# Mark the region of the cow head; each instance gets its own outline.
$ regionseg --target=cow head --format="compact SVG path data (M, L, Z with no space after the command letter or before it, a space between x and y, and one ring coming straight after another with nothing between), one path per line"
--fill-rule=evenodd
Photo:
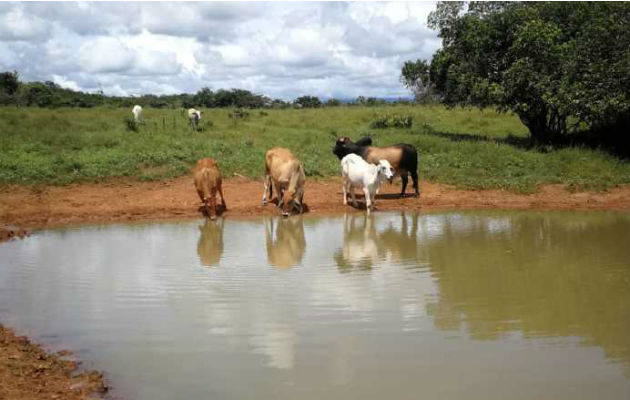
M356 143L352 142L349 137L342 137L337 140L333 149L333 152L340 160L347 155L352 153L360 155L364 147L372 145L372 139L368 136L367 136L360 139L358 139Z
M350 148L353 143L352 142L348 137L340 137L336 142L334 147L332 151L339 159L340 160L348 154L352 153L352 150Z
M303 207L302 203L303 195L303 189L299 188L295 190L287 189L284 193L282 199L282 215L287 216L291 215L294 211L302 214Z
M394 175L394 170L391 166L391 165L388 161L383 159L384 160L380 160L378 165L377 166L377 173L385 179L391 181Z

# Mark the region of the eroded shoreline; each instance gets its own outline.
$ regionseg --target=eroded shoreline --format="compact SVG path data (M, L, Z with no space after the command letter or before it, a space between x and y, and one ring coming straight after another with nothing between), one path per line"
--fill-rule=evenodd
M10 329L0 324L0 398L8 400L60 399L67 400L79 400L99 398L103 398L108 389L102 374L95 371L85 371L75 374L78 366L77 361L64 359L71 354L68 350L54 353L47 353L42 346L34 343L24 336L18 336Z

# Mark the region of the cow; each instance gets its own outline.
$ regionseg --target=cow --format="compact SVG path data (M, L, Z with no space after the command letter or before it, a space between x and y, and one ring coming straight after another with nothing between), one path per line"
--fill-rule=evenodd
M204 158L197 161L196 165L193 172L194 178L194 183L198 194L202 202L202 209L205 214L209 216L211 220L215 219L217 214L216 199L217 192L221 198L221 213L227 209L222 190L222 177L217 164L212 158Z
M275 147L267 151L265 157L265 166L264 189L262 200L263 205L267 205L267 192L272 198L274 186L277 194L277 204L282 210L282 216L288 216L294 211L303 212L303 200L305 179L305 175L303 167L299 160L293 156L289 149L279 147Z
M402 187L400 197L404 197L408 181L408 174L411 174L413 185L415 191L414 196L418 197L420 193L419 191L417 170L418 166L418 157L416 148L409 144L402 143L384 147L371 146L371 138L367 137L361 139L354 143L347 137L342 137L337 140L333 152L340 160L349 154L357 154L371 164L377 164L381 160L387 160L395 170L397 175L401 175Z
M394 172L392 167L386 159L379 160L378 165L370 164L356 154L348 154L341 161L343 184L343 203L347 206L347 194L350 192L354 206L357 207L354 189L358 187L362 189L365 195L367 213L369 214L373 207L374 203L374 199L377 191L383 181L392 179Z
M142 107L139 105L135 105L132 109L133 119L134 117L134 122L139 123L140 123L144 122L142 114Z
M198 110L194 108L190 108L188 111L189 124L190 124L194 131L199 131L199 122L201 118L201 111Z

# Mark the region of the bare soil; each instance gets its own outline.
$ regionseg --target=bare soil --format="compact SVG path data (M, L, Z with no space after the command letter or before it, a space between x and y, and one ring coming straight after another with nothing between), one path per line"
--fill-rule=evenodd
M13 236L21 229L35 229L72 224L192 218L200 216L199 208L200 202L190 176L161 182L119 182L95 184L80 184L65 186L7 186L0 188L0 226L13 226ZM591 210L597 209L630 210L630 187L618 187L606 192L572 192L559 185L542 186L535 194L519 194L501 190L461 190L437 183L421 182L421 198L408 197L399 199L400 184L386 184L377 197L376 209L380 211L410 209L429 210L452 209L568 209ZM227 204L226 216L275 215L278 211L273 205L261 206L262 182L239 178L225 180L223 187ZM304 200L310 213L322 213L357 212L361 211L342 204L341 182L339 178L320 181L308 181Z
M71 353L66 351L55 354L48 354L38 345L31 343L26 337L16 336L11 330L0 325L0 399L7 400L28 400L43 399L78 400L101 398L107 391L102 375L94 371L88 371L73 376L78 364L74 361L64 360Z

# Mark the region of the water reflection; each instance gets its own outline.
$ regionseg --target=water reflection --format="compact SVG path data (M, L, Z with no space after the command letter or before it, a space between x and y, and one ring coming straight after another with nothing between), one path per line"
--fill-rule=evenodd
M428 305L428 312L433 315L436 327L443 330L459 330L464 327L471 337L484 340L501 338L513 331L521 331L525 337L553 336L558 337L581 336L583 344L603 346L608 358L630 362L630 329L628 321L630 311L629 288L629 269L618 261L628 259L630 238L627 219L612 214L608 216L583 214L554 214L538 215L530 213L511 217L484 218L477 216L460 217L455 221L447 216L441 216L442 233L425 243L430 262L430 268L437 281L439 295L436 301Z
M282 268L287 268L300 264L305 253L306 243L304 229L303 216L295 216L290 218L266 218L264 222L265 226L265 236L268 260L269 264Z
M345 214L343 224L343 247L334 254L334 258L340 272L344 273L349 272L355 268L362 270L370 270L378 257L378 238L374 221L375 215L359 214Z
M626 399L630 393L628 367L630 362L629 291L630 217L619 213L454 212L427 214L397 212L325 217L260 218L199 223L119 225L38 232L27 240L0 245L0 321L57 348L90 349L78 355L96 368L106 370L121 398L162 400L176 398L322 398L403 399L415 397L485 399ZM269 265L281 267L300 266L280 273ZM222 268L185 268L199 263Z
M223 242L224 222L224 218L220 218L214 221L206 219L204 225L199 227L200 234L197 245L197 252L201 265L208 267L218 265L223 253L224 246Z
M383 218L375 215L357 214L344 214L343 231L343 246L335 252L333 257L341 273L346 273L355 269L364 271L371 270L374 264L380 262L405 262L407 266L412 267L427 266L426 262L420 254L421 250L418 245L418 226L419 214L415 212L409 213L401 212L388 215L385 226L377 230L377 225Z

